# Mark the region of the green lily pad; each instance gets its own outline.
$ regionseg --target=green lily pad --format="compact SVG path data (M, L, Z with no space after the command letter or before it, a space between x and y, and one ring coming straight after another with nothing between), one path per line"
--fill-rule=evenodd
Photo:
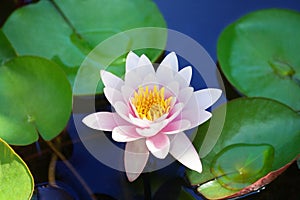
M0 64L2 63L7 59L9 59L15 57L16 55L11 45L4 34L3 33L1 29L0 30Z
M0 137L10 144L21 145L31 144L37 140L39 134L46 140L51 140L63 130L70 117L72 104L72 94L70 85L64 72L60 69L58 65L53 62L43 58L28 56L17 57L3 64L0 68Z
M265 97L277 100L287 105L296 110L300 111L300 56L299 58L300 41L297 37L300 33L300 13L294 11L275 9L268 9L251 13L245 16L228 26L222 33L219 38L217 50L218 59L222 70L226 77L235 88L243 94L250 97Z
M0 191L0 199L20 200L21 199L30 199L32 195L34 187L34 181L32 176L28 168L22 159L15 153L11 147L0 138L0 184L1 182Z
M239 144L235 144L226 147L219 153L215 156L211 165L211 173L216 177L218 182L224 187L231 190L239 190L249 185L268 173L272 168L274 153L274 148L270 145L264 145L266 144L259 145Z
M234 194L243 187L250 185L268 173L279 169L284 166L297 157L300 153L300 147L298 142L300 139L300 115L285 105L273 100L261 98L240 98L223 105L214 110L212 114L212 119L198 128L198 132L194 140L194 144L199 150L203 144L203 134L205 134L210 126L218 126L218 121L213 119L225 114L223 111L226 106L226 117L221 134L216 144L206 157L202 158L203 172L200 174L194 171L187 170L188 177L192 185L200 185L198 191L210 199L219 199ZM247 172L251 172L245 180L243 174L234 173L232 177L227 175L233 169L241 169L238 165L248 162L246 158L250 158L259 153L261 157L248 165ZM213 130L207 133L214 135ZM222 178L222 170L226 176ZM272 154L273 150L274 148L274 157Z
M17 10L9 17L3 27L3 31L6 36L14 48L18 55L34 55L39 56L53 60L63 68L67 75L72 86L79 67L90 51L97 45L111 36L129 29L141 27L166 27L164 19L154 3L147 0L113 0L109 1L101 0L88 0L76 2L69 0L59 1L61 0L48 1L42 0L37 3L28 5ZM127 43L118 48L127 48L127 52L131 50L131 45L132 41L146 40L154 43L162 40L154 35L147 35L147 38L142 37L131 38L125 35ZM157 59L163 50L153 50L145 49L144 51L153 61ZM115 63L110 64L124 69L125 64L124 55ZM124 70L114 70L118 76L124 75ZM111 53L108 48L104 54L98 54L99 58ZM165 49L166 37L160 45L161 49ZM83 91L84 94L88 93Z

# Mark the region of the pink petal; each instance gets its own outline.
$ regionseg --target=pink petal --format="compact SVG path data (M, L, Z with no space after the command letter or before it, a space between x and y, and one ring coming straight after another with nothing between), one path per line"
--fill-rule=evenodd
M170 149L169 151L172 156L180 162L187 167L200 173L202 172L202 165L198 154L188 137L182 132L181 133L177 133L171 140Z
M206 109L208 108L218 100L222 93L222 90L218 89L210 88L206 88L208 89L199 90L194 93L194 94L196 98L198 103L198 107L200 107L202 109Z
M142 136L146 137L150 137L155 135L167 125L169 121L168 120L164 120L159 122L151 124L150 123L150 127L142 128L136 128L137 133L141 135Z
M137 126L142 128L149 127L150 125L150 121L146 120L145 120L138 118L135 117L130 114L129 113L129 118L133 124Z
M134 141L141 138L143 137L137 134L134 126L117 126L119 127L115 127L112 132L112 137L115 141L120 142L129 142Z
M149 152L145 143L145 139L140 139L138 140L126 143L124 158L125 171L129 181L131 182L137 179L138 177L142 172L146 165L149 156Z
M191 123L187 120L177 120L179 121L175 121L168 124L161 132L161 133L168 134L175 134L183 131L186 130L190 129L191 125Z
M169 117L166 119L170 122L174 119L180 114L181 114L183 107L184 109L184 104L182 103L178 103L174 105L174 106L169 113Z
M117 90L113 88L107 87L105 87L103 91L104 91L105 96L112 106L114 106L115 103L119 101L124 101L123 97L120 91Z
M131 51L130 51L127 56L126 59L126 73L136 68L139 65L137 65L139 60L139 56L138 56L134 53Z
M168 54L161 63L160 66L167 67L171 69L175 72L178 72L178 60L176 55L175 52L172 52Z
M101 70L100 73L101 78L104 85L106 87L114 88L119 90L124 83L124 81L118 77L111 73L107 71Z
M189 67L186 67L182 69L178 72L174 78L178 83L179 81L179 85L181 86L181 88L187 87L191 84L190 83L192 76L192 70L191 66L187 66Z
M122 125L128 125L129 123L122 119L117 113L105 112L97 112L99 113L94 113L87 116L82 120L82 122L91 128L98 130L107 131L111 131L116 127Z
M158 134L152 137L147 138L146 140L146 144L149 150L154 156L158 158L163 159L167 156L170 148L170 141L167 135L166 135L159 133Z

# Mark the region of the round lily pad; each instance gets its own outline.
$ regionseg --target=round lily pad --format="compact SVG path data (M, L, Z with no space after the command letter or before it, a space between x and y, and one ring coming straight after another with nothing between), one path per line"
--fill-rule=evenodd
M263 144L255 145L251 144L235 144L226 147L219 153L215 156L211 165L211 172L216 178L219 183L224 187L231 190L240 190L254 182L261 177L267 174L271 170L273 162L274 154L274 149L271 145Z
M28 168L22 159L15 153L11 147L0 138L0 184L1 182L0 191L0 199L20 200L21 199L30 199L32 195L34 187L34 181L32 176Z
M217 53L221 69L229 81L238 91L247 96L252 97L265 97L277 100L285 104L298 111L300 110L300 59L299 55L300 43L298 37L300 34L300 13L295 11L278 9L268 9L251 13L243 17L230 25L223 31L218 40Z
M72 104L72 94L70 85L65 74L58 65L53 62L43 58L28 56L17 57L3 64L0 68L0 137L10 144L19 145L26 145L35 142L38 138L39 133L44 140L51 140L63 130L70 117Z
M73 0L55 0L51 1L40 1L23 7L18 9L8 18L3 27L3 32L18 55L35 55L50 59L59 64L66 73L72 86L79 67L85 58L94 47L108 38L114 35L130 29L141 27L161 27L165 28L166 24L162 15L154 3L147 0L112 0L108 1L104 0L93 0L77 1L75 4ZM129 53L132 43L138 43L146 40L153 43L160 42L160 50L144 49L144 53L148 55L154 62L161 54L166 42L166 38L161 42L162 38L157 38L156 35L141 35L132 39L129 35L124 35L124 43L117 44L120 49L126 48ZM111 63L119 68L124 68L125 64L125 59L119 59L121 62ZM106 49L106 52L101 52L96 56L101 57L105 57L111 54L111 49ZM123 76L125 69L112 70L117 76ZM84 94L88 93L83 91Z
M226 119L220 136L216 144L206 157L202 158L203 170L201 174L188 170L187 174L192 185L201 185L197 190L209 199L217 199L232 195L238 192L242 188L250 185L270 172L277 170L286 165L300 154L300 148L299 144L300 136L300 115L287 106L276 101L263 98L239 98L219 107L212 112L212 118L217 118L225 113L223 111L226 106ZM217 120L210 120L198 128L198 132L194 142L196 148L200 149L203 144L203 134L206 133L209 126L219 126ZM215 133L208 132L210 135Z

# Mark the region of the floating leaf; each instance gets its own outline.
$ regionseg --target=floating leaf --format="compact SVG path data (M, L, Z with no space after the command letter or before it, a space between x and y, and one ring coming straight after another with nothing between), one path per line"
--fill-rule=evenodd
M13 151L14 150L0 138L0 184L1 182L0 189L0 199L8 199L12 200L29 199L32 195L34 187L34 181L32 176L28 168L21 158Z
M11 58L16 56L16 55L11 45L4 34L3 33L1 29L0 30L0 64L7 59Z
M210 170L216 170L212 163L216 161L221 152L226 152L227 155L222 159L228 158L228 162L226 166L226 171L235 168L237 163L241 163L246 162L246 157L251 157L253 152L260 152L267 154L261 157L259 162L254 162L255 165L249 165L247 171L251 171L252 176L256 178L245 180L250 185L268 173L279 169L286 165L300 153L300 147L298 143L300 139L300 115L295 112L288 107L276 101L260 98L241 98L232 101L219 107L213 111L212 118L218 118L224 114L224 109L226 106L226 117L222 132L216 144L210 153L206 157L202 159L203 171L201 174L193 171L188 171L187 174L191 183L194 185L200 184L198 191L210 199L218 199L235 194L241 187L239 186L243 177L234 176L222 182L227 184L231 184L232 188L226 188L216 179L219 174L213 173ZM198 132L194 142L195 146L200 150L203 140L203 135L210 126L217 126L218 121L212 119L198 128ZM248 144L242 148L254 148L252 152L242 151L238 148L237 144ZM271 165L266 157L272 158L272 148L274 148L274 159ZM225 163L222 161L222 168ZM231 149L229 147L236 147Z
M50 140L56 136L62 131L69 119L72 105L72 95L70 85L63 71L55 63L43 58L27 56L22 57L17 57L3 64L0 68L0 137L4 139L10 144L21 145L26 145L35 142L38 138L38 133L46 140Z
M299 55L300 41L297 37L300 33L300 14L294 11L275 9L269 9L251 13L243 17L227 27L222 33L219 38L217 50L218 58L221 68L226 77L234 87L243 94L250 97L258 96L259 97L265 97L277 100L291 107L296 110L300 110L300 59Z
M109 1L101 0L87 0L74 3L72 0L55 0L51 1L43 1L23 7L15 11L8 19L3 27L3 31L14 48L19 55L36 55L51 59L60 65L66 73L72 85L73 85L77 71L82 62L90 51L98 44L111 36L129 29L141 27L166 27L164 19L154 3L147 0L113 0ZM146 40L154 43L163 39L150 35L133 38L127 37L125 34L126 40L125 46L119 46L119 48L126 48L127 52L131 49L131 45L132 41ZM146 48L144 52L153 60L156 60L162 52L162 50L153 51ZM124 68L125 62L120 58L121 62L113 64ZM122 76L125 70L115 70L118 76ZM160 49L164 49L166 38L160 44ZM111 53L108 48L105 53ZM98 54L99 57L107 55Z
M239 190L249 185L254 182L261 177L265 175L271 170L273 161L274 153L274 148L270 145L263 145L235 144L226 147L219 153L215 156L211 165L211 173L216 177L218 182L224 187L231 190Z

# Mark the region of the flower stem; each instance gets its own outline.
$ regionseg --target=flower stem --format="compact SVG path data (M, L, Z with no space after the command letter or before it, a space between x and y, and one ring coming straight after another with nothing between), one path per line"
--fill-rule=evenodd
M72 165L66 158L58 149L51 141L46 141L46 143L58 158L62 160L62 161L73 174L77 179L82 186L86 191L88 193L92 200L97 200L97 199L90 188L88 186L84 180L80 175L75 169Z

